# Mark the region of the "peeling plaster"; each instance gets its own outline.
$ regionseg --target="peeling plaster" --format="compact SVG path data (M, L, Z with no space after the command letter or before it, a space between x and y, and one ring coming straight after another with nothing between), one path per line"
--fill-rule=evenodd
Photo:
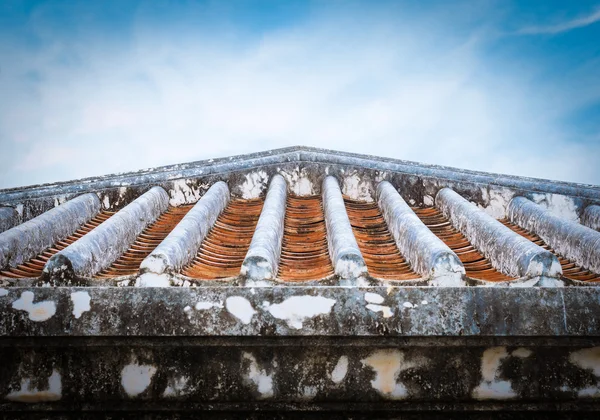
M354 200L358 200L366 202L373 202L375 193L372 185L370 182L361 180L361 177L356 173L343 177L342 189L342 193L348 196Z
M52 373L48 379L48 390L39 390L36 388L31 388L32 378L25 378L21 380L20 389L16 391L11 392L5 396L5 399L12 401L27 403L32 403L56 401L60 400L62 397L62 385L61 376L59 372L53 369Z
M239 296L234 296L226 298L225 305L228 311L235 317L245 324L249 324L252 318L257 312L252 306L250 302L243 297Z
M135 397L144 392L148 388L157 369L151 365L139 365L135 362L124 367L121 373L121 385L129 397Z
M262 398L268 398L274 396L273 387L273 380L272 375L267 375L265 369L261 369L257 362L256 358L250 353L244 352L242 356L242 360L247 360L249 364L246 374L245 379L255 385Z
M505 347L493 347L485 350L481 360L481 370L482 380L478 386L472 391L472 397L478 400L489 400L487 399L503 400L515 398L517 395L512 388L512 382L500 379L500 367L503 360L509 356Z
M320 296L303 295L305 296L294 296L289 298L278 304L268 305L264 307L273 316L278 319L285 320L290 328L299 329L303 328L303 322L311 318L321 315L325 315L330 313L333 306L337 301Z
M51 318L56 312L56 305L54 301L44 301L33 304L34 296L33 292L26 291L21 294L21 297L12 304L12 309L21 310L28 312L30 320L37 322L45 321Z
M245 175L246 180L242 184L240 187L241 188L242 198L247 199L253 199L258 198L267 187L268 182L269 178L265 171L260 170L256 172L252 172Z
M90 295L84 291L79 291L71 293L71 299L73 303L73 312L72 312L76 319L79 319L83 313L83 312L90 311L91 307L90 305L91 299Z
M402 382L398 382L399 373L419 365L423 362L409 362L405 360L404 353L395 349L387 349L385 350L379 350L374 352L366 358L361 360L362 364L371 368L375 374L375 378L371 381L371 385L377 392L386 397L393 399L405 399L409 395L408 391Z
M348 357L344 355L341 355L337 363L330 376L332 381L337 384L341 383L345 378L347 374L348 370Z

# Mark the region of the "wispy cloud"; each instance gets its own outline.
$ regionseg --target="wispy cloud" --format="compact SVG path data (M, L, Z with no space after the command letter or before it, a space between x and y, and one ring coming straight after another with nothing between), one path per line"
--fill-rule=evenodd
M239 41L235 29L227 28L226 33L199 33L184 38L154 34L154 26L138 21L130 39L122 43L82 40L77 37L53 39L50 32L43 35L49 47L33 50L16 45L0 46L7 61L0 79L0 148L9 156L0 167L0 187L76 178L301 144L474 169L583 182L600 182L599 145L573 147L569 139L578 136L556 122L573 106L572 101L547 101L543 85L531 86L524 75L505 71L500 63L487 61L476 27L457 38L455 24L441 31L439 21L424 23L413 16L398 14L370 18L365 14L337 17L314 15L310 20Z
M530 26L525 27L517 31L518 34L526 35L549 34L556 34L588 26L600 21L600 8L597 8L596 10L584 16L574 19L550 25Z

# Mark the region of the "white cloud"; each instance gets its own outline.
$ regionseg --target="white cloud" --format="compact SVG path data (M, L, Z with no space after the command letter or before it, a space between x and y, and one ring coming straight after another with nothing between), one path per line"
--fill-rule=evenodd
M296 145L307 145L482 170L566 180L598 183L600 178L594 148L574 149L568 139L572 134L556 123L557 117L571 109L572 103L547 104L542 87L529 87L525 76L505 73L498 65L487 65L478 34L461 40L400 15L355 23L320 18L237 44L217 35L185 38L154 36L148 30L139 28L132 40L118 45L94 45L74 39L67 45L58 41L40 52L17 48L7 52L12 58L0 80L6 92L0 99L0 138L2 150L13 150L7 164L0 169L0 187L55 181ZM29 81L23 74L33 74L43 82ZM76 64L60 63L65 54Z
M527 35L550 34L556 34L591 25L600 21L600 9L596 9L596 10L584 16L563 22L550 25L532 26L528 26L521 29L516 33Z

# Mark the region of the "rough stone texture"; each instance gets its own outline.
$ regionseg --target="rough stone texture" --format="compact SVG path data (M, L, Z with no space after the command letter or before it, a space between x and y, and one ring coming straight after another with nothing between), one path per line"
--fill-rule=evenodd
M516 197L510 202L508 212L510 220L523 228L535 233L557 252L563 256L574 261L579 265L596 273L600 273L600 233L590 228L569 220L565 220L555 216L540 206L523 197Z
M322 190L324 215L326 224L328 247L335 274L346 280L355 279L367 273L367 268L353 233L338 182L334 177L328 175L323 182Z
M402 255L407 259L414 271L426 278L430 279L433 286L459 286L464 285L463 277L465 273L464 266L454 252L426 227L389 182L383 181L377 187L378 204L387 223L389 229Z
M503 273L516 277L533 277L540 276L554 278L558 277L563 273L560 264L554 255L516 233L471 203L449 188L443 188L437 195L435 200L436 204L455 227L463 233L475 247L487 257L495 268Z
M100 211L100 202L96 194L88 193L73 199L29 221L14 227L0 234L0 268L17 266L35 256L58 241L67 237L73 233L82 225L94 217Z
M600 231L600 206L596 205L592 205L585 208L582 219L582 224L586 226L595 230Z
M18 213L15 208L9 207L0 207L0 233L1 233L17 225L18 223Z
M167 286L170 282L168 276L161 276L165 273L170 274L178 271L194 258L202 242L230 200L230 194L227 185L223 182L218 182L214 184L171 232L140 265L141 276L138 286Z
M168 207L168 195L161 187L153 187L82 238L67 247L50 258L44 268L43 277L58 282L63 279L69 280L76 276L92 276L107 267L126 251L144 229L158 218Z
M284 231L284 226L286 206L287 186L285 179L279 175L275 175L271 181L261 213L250 245L242 266L241 273L243 276L247 276L249 281L254 282L275 279L277 275Z

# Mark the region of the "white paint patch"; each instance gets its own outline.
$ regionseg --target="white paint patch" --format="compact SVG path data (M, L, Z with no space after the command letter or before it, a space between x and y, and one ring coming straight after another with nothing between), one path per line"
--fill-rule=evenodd
M168 274L157 274L150 272L148 272L143 274L136 279L135 286L138 287L169 287L172 285L171 278Z
M393 312L389 306L378 305L374 304L369 304L365 306L367 307L366 308L374 312L382 312L382 314L384 318L388 318L393 316Z
M2 288L0 288L0 297L7 296L9 293L10 292L6 289Z
M305 320L321 315L325 315L330 313L333 306L337 301L320 296L303 295L305 296L294 296L289 298L278 304L271 305L266 308L275 318L285 320L288 326L295 329L301 329Z
M342 185L342 193L348 196L352 199L357 200L368 202L374 202L373 195L373 188L370 182L362 181L358 174L354 173L354 174L344 177Z
M591 370L595 376L600 377L600 347L593 347L576 351L571 353L569 357L569 361L579 367L583 369Z
M527 358L531 356L532 352L531 350L522 347L515 350L511 353L513 357L514 356L520 358Z
M184 376L180 376L182 377L171 379L168 384L163 393L163 397L167 398L178 397L186 394L186 386L189 378Z
M251 382L256 386L258 391L262 398L268 398L273 396L273 380L272 375L267 375L266 371L259 366L255 357L251 353L244 352L242 356L243 360L249 361L249 365L245 379Z
M404 302L403 305L403 307L408 308L412 308L415 306L410 302Z
M396 399L403 399L408 396L408 392L404 384L398 381L399 373L423 363L420 361L410 362L405 360L404 353L396 349L377 350L369 356L361 361L362 364L371 368L375 373L375 378L371 382L372 387L385 397Z
M91 303L91 298L87 292L83 291L75 292L70 294L73 305L73 312L72 312L76 319L79 319L84 312L91 310L90 301Z
M239 296L233 296L227 298L225 304L228 311L235 317L245 324L249 324L253 316L257 313L254 309L249 301L243 297Z
M267 188L268 180L268 176L266 172L262 171L254 172L245 175L246 181L240 186L243 199L253 199L258 198L263 191Z
M36 303L33 303L34 295L32 291L26 291L21 294L21 297L12 304L13 309L26 311L29 315L29 319L36 322L46 321L56 313L56 305L54 301L44 301Z
M139 365L135 362L124 367L121 373L121 384L129 397L134 397L140 394L146 390L152 381L152 378L156 372L156 367L149 365Z
M207 310L213 308L217 308L221 309L224 307L222 302L201 301L200 301L196 303L195 308L197 310Z
M428 303L428 301L426 300L422 300L421 303L421 305L427 305Z
M376 304L380 304L384 302L384 298L380 295L375 293L367 292L364 297L367 302L370 303Z
M481 366L482 382L472 391L472 397L478 400L489 400L487 399L503 400L515 398L517 395L512 388L510 381L502 380L499 378L500 374L499 370L502 360L509 356L505 347L494 347L485 350L482 357Z
M21 380L20 389L9 393L4 398L11 401L30 403L57 401L61 399L62 395L62 382L60 373L53 369L51 376L48 379L48 390L40 390L31 387L32 378L26 378Z
M344 355L339 358L337 363L330 376L332 381L337 384L343 381L347 374L348 370L348 357Z

